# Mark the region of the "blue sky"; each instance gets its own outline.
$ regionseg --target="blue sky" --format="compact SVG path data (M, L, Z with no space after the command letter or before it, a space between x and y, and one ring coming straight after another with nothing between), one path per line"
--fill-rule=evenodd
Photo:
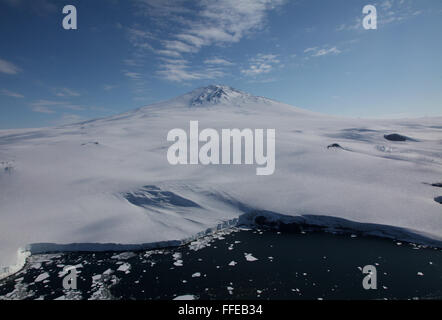
M307 109L329 114L359 117L399 117L442 116L442 0L245 0L187 0L0 0L0 129L49 126L115 114L182 94L200 86L216 83L224 84L258 95L264 96ZM78 17L78 30L63 30L62 25L62 7L68 4L76 5ZM378 30L365 30L362 26L362 8L368 4L376 5L378 15Z

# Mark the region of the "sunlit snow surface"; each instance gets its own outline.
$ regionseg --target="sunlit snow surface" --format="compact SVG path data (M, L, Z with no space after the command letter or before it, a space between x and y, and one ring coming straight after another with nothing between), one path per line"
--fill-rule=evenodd
M437 201L442 195L442 189L433 184L442 183L442 118L432 118L397 120L375 120L347 119L316 114L270 100L253 96L225 87L212 86L194 91L178 98L112 117L54 128L0 131L0 266L17 265L17 248L28 248L34 253L56 250L128 250L179 243L214 228L235 224L238 217L255 210L266 211L268 219L289 221L292 216L304 223L328 226L335 229L357 229L372 234L441 245L442 236L442 205ZM200 129L247 128L276 129L276 170L273 176L256 176L256 166L201 166L171 166L165 157L170 143L166 139L168 131L174 128L188 129L190 120L199 120ZM396 134L409 138L405 141L389 141L384 135ZM335 143L342 148L326 148ZM3 272L12 271L4 267Z

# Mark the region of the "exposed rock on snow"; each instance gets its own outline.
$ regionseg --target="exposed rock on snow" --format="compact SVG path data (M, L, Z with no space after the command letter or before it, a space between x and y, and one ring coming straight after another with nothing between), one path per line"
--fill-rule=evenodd
M398 134L387 134L389 135L384 135L384 138L390 141L400 142L407 141L417 141L413 139L406 136L405 136Z
M80 144L83 146L90 145L99 145L99 142L86 142L88 143L84 143Z
M335 148L342 149L342 148L339 144L335 143L333 144L331 144L327 146L327 149Z

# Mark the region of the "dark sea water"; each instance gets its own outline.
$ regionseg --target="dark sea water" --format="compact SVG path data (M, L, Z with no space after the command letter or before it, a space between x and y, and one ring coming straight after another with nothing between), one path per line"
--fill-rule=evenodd
M30 258L25 268L17 274L0 282L0 299L172 299L185 295L200 299L442 299L442 250L384 239L325 233L289 233L266 230L249 230L231 229L201 239L185 246L161 250L136 252L72 253L35 255ZM78 273L77 290L65 290L62 285L63 268L68 265L75 266ZM377 271L377 290L365 290L362 285L363 277L362 268L367 265L374 265Z

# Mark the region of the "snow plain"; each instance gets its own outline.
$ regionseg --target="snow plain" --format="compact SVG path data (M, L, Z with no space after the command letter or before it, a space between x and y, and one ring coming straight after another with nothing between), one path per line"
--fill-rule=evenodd
M430 185L442 182L442 118L385 120L350 119L317 114L264 98L250 95L225 86L208 86L171 100L144 107L124 114L75 124L51 128L0 131L0 264L3 275L16 271L24 261L22 249L17 259L17 251L20 247L34 253L56 250L126 250L180 243L210 230L237 223L239 217L255 210L265 211L269 219L301 220L338 229L348 228L403 240L412 240L442 245L442 205L434 200L442 195L442 188ZM256 165L204 165L171 166L167 160L167 151L171 143L166 140L168 131L174 128L188 129L190 120L199 120L200 129L267 128L276 129L276 170L272 176L256 176ZM383 136L396 133L412 139L404 141L390 141ZM343 148L326 148L335 142Z

